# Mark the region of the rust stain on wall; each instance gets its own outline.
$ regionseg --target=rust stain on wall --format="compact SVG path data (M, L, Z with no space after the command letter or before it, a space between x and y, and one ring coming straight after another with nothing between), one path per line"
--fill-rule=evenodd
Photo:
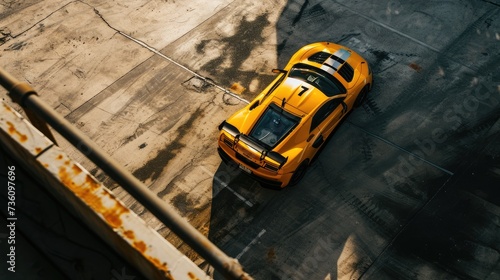
M96 195L94 192L100 185L87 175L86 181L83 185L79 185L75 183L71 178L76 174L68 172L66 167L61 167L59 170L59 177L62 183L70 189L79 197L90 207L96 212L101 214L105 219L113 228L119 228L122 224L121 215L129 212L129 210L122 205L117 202L116 201L114 207L105 207L102 202L102 198ZM106 193L105 193L101 194L110 196Z
M133 231L129 230L128 230L124 232L124 235L129 239L133 239L131 240L135 239L135 235Z
M89 206L93 211L100 214L113 229L121 228L123 224L122 215L130 212L130 210L112 198L110 193L98 190L103 186L91 176L87 174L82 184L76 183L73 178L84 171L76 164L68 164L68 161L65 161L63 166L59 167L58 176L62 183ZM173 279L166 262L162 262L158 259L146 254L149 246L143 241L137 239L133 230L125 230L122 235L128 239L134 248L139 252L151 263L162 272L166 279ZM109 200L115 202L113 206L105 206L105 202ZM63 155L59 155L56 159L63 160Z
M167 266L167 263L161 263L158 259L146 254L145 253L147 249L147 245L143 241L139 241L135 240L135 235L133 231L132 230L128 230L124 232L123 231L123 235L129 239L133 241L133 246L158 269L162 271L167 279L173 279L173 278Z
M77 175L81 173L82 171L82 170L78 165L74 164L73 163L72 169L75 175ZM86 182L89 182L89 179L91 180L91 178L87 178L86 177ZM89 177L88 174L87 177Z
M166 263L162 263L156 258L150 256L146 256L156 267L164 272L167 279L173 279L172 275L171 275Z
M91 189L94 190L98 189L100 186L100 184L94 180L91 176L87 174L85 180L86 185ZM81 171L82 173L81 169L78 168L80 173ZM78 171L75 171L75 174L77 174Z
M27 139L28 139L26 135L21 133L15 128L14 124L8 121L7 122L6 124L10 127L8 129L8 133L13 136L16 135L19 137L19 141L23 143L27 141Z
M136 241L133 243L135 248L136 248L142 253L144 253L145 252L147 248L146 244L142 241Z

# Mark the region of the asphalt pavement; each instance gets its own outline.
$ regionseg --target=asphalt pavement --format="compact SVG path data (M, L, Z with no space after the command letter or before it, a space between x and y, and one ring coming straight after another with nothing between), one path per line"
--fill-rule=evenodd
M255 279L500 279L500 73L500 3L496 1L325 1L313 0L253 2L243 1L134 1L130 2L68 1L51 0L4 4L0 5L0 61L6 70L31 84L47 102L93 139L168 203L172 203L188 220L231 256L237 258ZM221 163L216 151L217 125L250 100L273 79L272 68L283 67L294 52L304 45L318 41L332 41L349 47L365 57L373 70L374 86L365 103L350 114L335 131L298 185L278 191L261 187L257 182ZM92 164L61 139L61 145L106 184L150 225L204 268L206 263Z

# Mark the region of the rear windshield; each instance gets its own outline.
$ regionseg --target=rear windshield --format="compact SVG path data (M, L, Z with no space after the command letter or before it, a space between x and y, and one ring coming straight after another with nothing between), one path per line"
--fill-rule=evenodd
M327 96L330 97L336 95L345 93L345 89L339 81L334 77L323 70L315 67L299 63L301 64L297 64L291 69L288 77L298 79L306 82L317 88Z
M277 105L273 103L266 110L250 133L249 136L265 147L270 150L274 147L288 135L300 121L300 118L289 113Z

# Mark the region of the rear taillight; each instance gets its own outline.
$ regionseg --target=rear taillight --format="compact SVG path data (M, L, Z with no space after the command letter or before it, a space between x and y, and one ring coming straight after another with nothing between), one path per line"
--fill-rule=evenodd
M271 165L273 164L266 163L264 167L266 169L271 171L276 172L280 169L279 168L278 166Z

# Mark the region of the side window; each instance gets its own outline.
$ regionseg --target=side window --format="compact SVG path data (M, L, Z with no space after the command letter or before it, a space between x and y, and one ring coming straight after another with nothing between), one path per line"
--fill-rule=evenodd
M310 132L313 130L323 122L343 101L343 98L336 98L325 103L316 113L313 117L312 120Z
M333 96L342 93L337 86L327 79L323 77L320 76L320 79L317 80L316 83L317 84L319 89L326 95L329 96Z

